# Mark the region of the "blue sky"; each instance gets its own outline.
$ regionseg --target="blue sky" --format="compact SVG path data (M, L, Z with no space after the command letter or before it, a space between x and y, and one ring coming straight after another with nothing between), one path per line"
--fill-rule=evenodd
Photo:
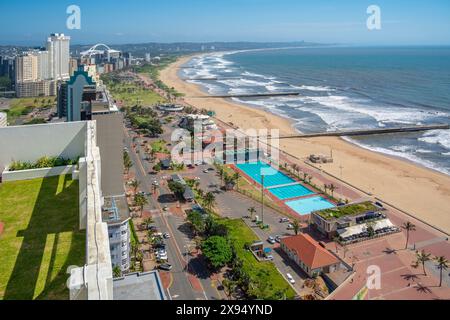
M146 42L205 41L293 41L302 40L316 42L373 45L450 44L450 0L369 0L316 0L312 1L294 0L117 0L102 1L72 0L22 0L22 1L0 1L0 44L42 44L49 33L56 32L66 33L72 36L72 43L83 44L102 42L113 44ZM375 4L381 8L382 30L370 31L366 28L367 6ZM81 9L81 30L66 30L66 7L76 3Z

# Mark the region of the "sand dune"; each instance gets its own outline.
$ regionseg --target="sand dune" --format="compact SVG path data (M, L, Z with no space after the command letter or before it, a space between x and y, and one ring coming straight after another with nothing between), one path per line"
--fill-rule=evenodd
M367 150L351 144L339 138L324 137L311 139L295 139L281 140L280 145L281 149L299 158L303 158L313 153L330 154L332 149L334 164L322 165L322 170L341 178L349 183L390 203L425 221L450 233L450 176L439 173L406 161ZM191 57L184 57L161 72L160 77L163 82L187 95L184 100L188 103L197 107L215 111L218 119L243 129L254 128L275 128L280 130L280 134L295 133L289 120L261 110L233 103L227 100L214 98L194 98L206 94L195 85L185 82L178 77L179 66L187 62Z

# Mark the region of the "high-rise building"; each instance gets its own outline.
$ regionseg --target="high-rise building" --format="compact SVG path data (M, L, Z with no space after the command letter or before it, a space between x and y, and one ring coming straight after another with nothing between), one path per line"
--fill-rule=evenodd
M70 58L69 63L69 72L70 76L73 76L76 70L77 71L78 69L78 60L75 58Z
M15 89L17 97L26 97L47 96L56 95L56 82L50 78L49 69L49 55L47 51L31 51L16 57L15 62L16 67L15 70Z
M51 79L60 80L66 80L70 78L69 68L70 48L70 37L63 34L54 33L56 34L51 34L47 41L47 49L49 53L49 71Z
M34 51L30 54L37 56L38 79L43 80L47 80L51 79L50 73L49 62L49 52L40 50L41 51Z
M15 75L16 83L23 82L29 82L38 80L38 60L37 56L30 53L26 53L16 57L16 71Z

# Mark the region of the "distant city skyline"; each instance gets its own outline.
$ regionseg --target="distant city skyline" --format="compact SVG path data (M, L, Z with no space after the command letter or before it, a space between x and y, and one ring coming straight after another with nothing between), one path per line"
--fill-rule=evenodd
M35 46L43 44L43 40L48 34L57 32L71 35L73 44L89 44L99 42L115 44L158 42L229 42L234 41L279 42L299 41L361 45L450 45L450 2L446 0L437 0L425 2L417 0L405 1L376 0L371 1L359 0L328 1L318 0L313 2L294 0L244 0L212 1L201 0L183 1L179 0L157 1L134 0L125 2L116 0L91 2L86 0L70 1L53 1L47 0L37 1L26 0L19 2L5 2L1 4L2 18L0 22L0 45L24 45ZM67 7L74 4L81 8L81 30L67 30L66 21L69 16L66 12ZM367 30L366 21L369 16L366 11L370 5L378 5L381 10L381 30Z

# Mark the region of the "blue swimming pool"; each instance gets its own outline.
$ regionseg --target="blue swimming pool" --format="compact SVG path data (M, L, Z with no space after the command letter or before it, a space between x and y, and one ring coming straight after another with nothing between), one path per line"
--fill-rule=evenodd
M291 201L286 201L285 204L296 212L300 215L305 215L310 213L314 211L326 209L334 207L334 205L330 202L324 198L320 196L313 197Z
M268 164L258 161L260 162L237 164L236 166L245 173L258 183L261 184L261 175L264 174L264 186L267 187L279 185L288 184L296 181L277 170L273 168Z
M269 192L279 199L282 200L288 199L310 195L314 194L314 192L300 184L299 184L287 186L282 187L278 187L269 189Z

